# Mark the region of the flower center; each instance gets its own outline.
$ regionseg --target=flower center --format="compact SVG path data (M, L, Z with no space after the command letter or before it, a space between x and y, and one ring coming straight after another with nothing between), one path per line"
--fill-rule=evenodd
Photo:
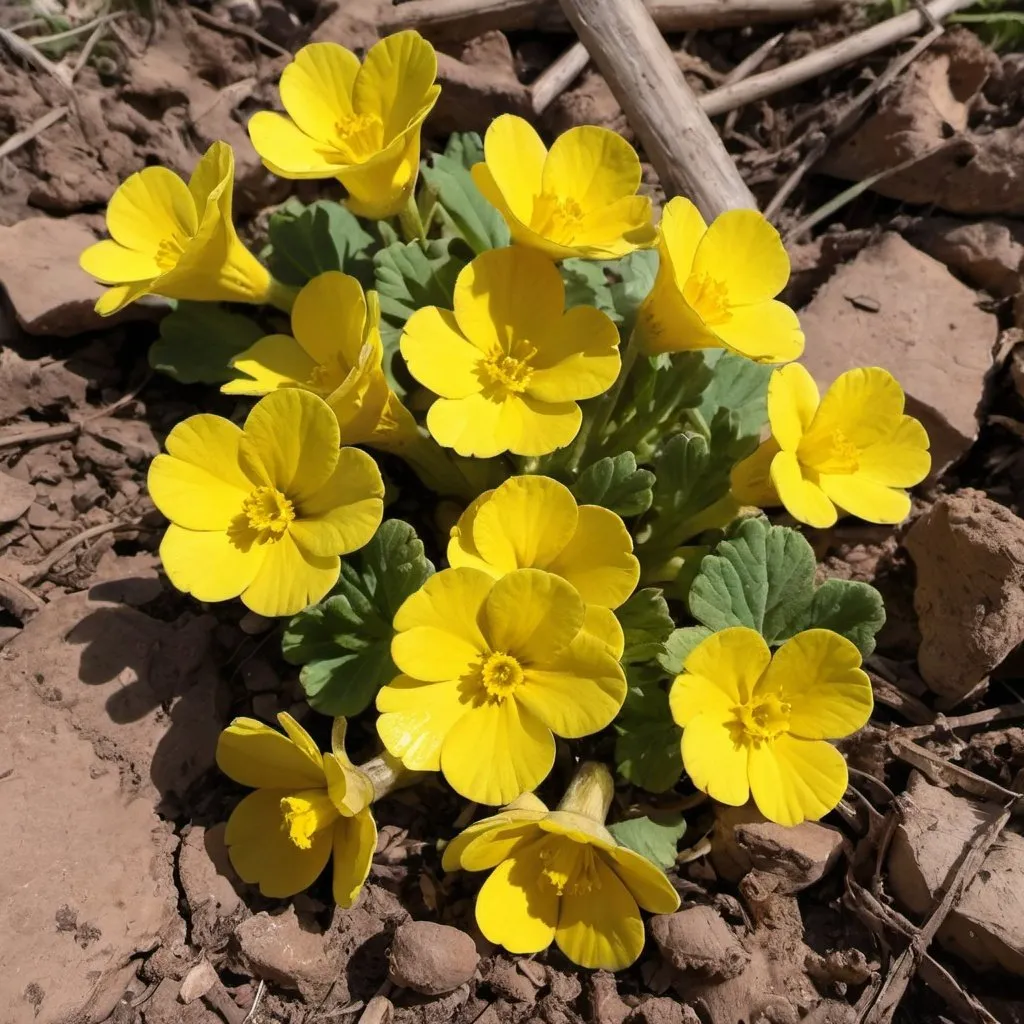
M728 285L704 272L703 274L689 277L684 288L684 299L698 314L706 325L715 325L723 323L729 319Z
M733 708L734 721L732 725L741 734L736 738L751 745L758 746L764 741L773 739L788 729L791 705L780 700L776 694L768 694L747 704L738 705Z
M575 198L559 196L552 193L543 192L535 198L531 225L537 233L559 244L571 244L574 239L585 213Z
M520 359L507 355L492 357L484 363L482 369L489 382L500 386L509 392L520 393L525 390L534 371L526 359Z
M542 874L545 880L554 887L558 894L584 894L600 889L600 879L595 862L596 852L589 846L562 836L551 836L542 846L539 854L543 865Z
M498 700L502 700L511 695L518 686L523 682L524 676L523 670L519 662L512 656L499 651L489 655L483 663L481 674L483 684L489 696Z
M296 518L293 504L277 489L267 486L262 486L255 489L243 502L242 511L250 528L261 533L268 533L276 540L287 530L289 524Z
M305 790L282 799L280 803L283 819L281 827L293 844L300 849L307 850L311 848L313 838L316 833L332 825L338 819L339 813L325 790Z
M383 139L383 122L377 114L354 114L340 118L334 125L334 142L341 153L354 162L359 162L380 149Z
M858 471L860 451L841 429L835 429L823 436L815 437L811 434L807 435L801 444L799 454L800 460L821 473L830 474L851 474Z
M154 259L159 269L165 273L174 269L184 253L184 247L181 241L175 235L160 240Z
M311 389L325 395L331 394L343 384L348 375L347 369L342 366L339 358L334 366L321 364L314 367L309 376L308 383Z

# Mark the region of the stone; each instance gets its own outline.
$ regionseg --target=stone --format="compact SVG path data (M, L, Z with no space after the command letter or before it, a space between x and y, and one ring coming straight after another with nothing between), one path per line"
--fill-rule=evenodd
M629 1018L629 1024L687 1024L688 1020L699 1020L694 1012L689 1007L685 1007L676 1000L664 996L660 997L649 997L639 1003ZM689 1015L684 1014L684 1010L690 1010Z
M971 285L983 289L1000 298L1008 298L1021 290L1021 264L1024 259L1024 226L1010 221L994 219L976 222L969 222L947 217L924 218L907 233L912 243L966 279Z
M468 934L454 927L425 921L409 921L400 925L395 932L389 956L389 978L395 984L427 996L437 996L450 992L469 981L475 974L479 961L475 943Z
M142 1019L145 1024L223 1024L219 1016L206 1008L201 1002L194 1002L189 1005L183 1005L179 998L179 984L174 978L163 978L153 993L142 1006Z
M696 906L667 915L657 915L651 918L650 931L663 957L675 970L690 976L705 979L726 980L740 976L750 961L750 955L716 910L707 906Z
M510 958L498 955L482 973L482 981L497 994L511 1000L532 1005L537 999L538 986L517 969L517 964Z
M887 886L904 908L923 920L934 909L971 840L1002 809L998 805L961 797L928 782L920 773L913 772L902 805L901 823L895 831L888 862ZM985 856L981 867L938 931L936 939L946 949L979 971L999 966L1019 977L1024 973L1024 837L1005 829Z
M227 944L236 924L248 913L235 888L235 884L241 884L231 866L224 840L226 825L222 823L207 829L194 825L183 840L179 855L179 875L190 915L192 942L206 951L217 951Z
M775 891L784 894L799 892L818 882L838 862L843 846L843 835L838 829L809 820L793 827L782 826L764 819L749 807L735 808L718 804L712 843L711 859L719 875L736 882L749 871L756 869L779 877Z
M931 689L953 703L968 695L1024 640L1024 521L977 490L965 489L941 498L908 532L905 543L916 567L915 605L921 637L918 659L921 676Z
M219 978L216 972L207 960L204 959L190 969L181 983L179 993L180 1000L185 1004L189 1004L207 994L215 985L219 984Z
M0 227L0 281L7 293L19 323L30 334L68 337L104 326L104 321L94 310L95 303L105 289L79 268L78 259L82 251L97 240L91 229L73 219L34 217L10 227Z
M592 1019L598 1024L623 1024L632 1012L631 1008L619 995L614 975L604 970L600 970L590 974L587 980L589 1006Z
M906 411L921 420L930 435L934 476L966 452L978 435L978 416L998 334L997 317L979 308L979 295L951 275L947 268L893 233L886 233L874 244L863 249L854 260L839 267L799 316L807 338L804 361L823 391L841 372L860 366L881 366L896 376L907 396Z
M10 523L16 521L32 507L36 496L36 491L33 485L8 474L0 472L0 524Z
M532 118L529 89L517 80L513 70L504 61L494 64L473 64L440 52L437 54L438 66L438 82L441 86L441 95L431 115L431 130L441 135L456 131L474 130L483 133L494 118L503 113L511 113Z

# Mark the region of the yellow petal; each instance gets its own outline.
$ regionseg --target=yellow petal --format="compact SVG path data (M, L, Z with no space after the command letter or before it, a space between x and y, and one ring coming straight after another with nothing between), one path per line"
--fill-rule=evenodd
M780 500L770 477L771 465L780 448L774 438L770 438L760 444L754 454L736 464L731 472L731 491L736 500L742 505L750 505L766 508L780 504Z
M573 198L585 214L608 206L620 199L634 195L641 181L642 171L639 158L631 145L616 132L598 126L584 125L571 128L556 138L544 162L541 184L542 191L556 196Z
M466 799L489 805L504 804L537 787L550 771L554 761L555 745L550 730L530 714L519 708L515 701L507 699L497 703L485 703L470 709L454 723L444 740L441 752L441 769L449 785Z
M771 656L768 646L758 631L745 627L730 627L707 637L690 652L684 664L684 674L678 677L670 699L675 720L684 726L696 715L716 708L746 703L759 679L770 663Z
M476 514L486 501L494 494L494 489L482 493L470 503L460 517L455 527L452 528L446 554L451 567L470 567L486 572L494 578L499 578L507 570L492 565L484 559L477 550L473 534Z
M292 330L297 341L315 363L327 368L339 367L344 374L357 365L364 342L367 313L366 299L361 285L354 277L334 271L321 274L309 281L297 295L291 314Z
M898 382L886 370L876 367L854 369L841 374L829 388L823 398L802 446L812 452L817 446L827 443L835 432L840 432L846 440L859 449L864 449L891 436L901 426L904 404L904 394ZM802 460L809 461L801 451Z
M713 325L711 329L722 345L741 355L761 363L783 363L799 358L803 352L805 340L796 314L790 307L775 299L761 303L731 308L726 322Z
M652 204L647 196L628 196L617 200L605 207L587 214L583 217L574 233L574 247L581 258L614 259L623 256L637 248L650 246L657 240L657 232L652 222Z
M308 355L293 337L285 335L272 335L262 338L231 361L231 366L247 376L226 382L221 387L222 393L241 395L263 395L282 387L297 386L307 386L317 365Z
M349 193L344 205L355 215L369 219L381 219L399 214L413 192L418 172L420 145L420 133L418 125L414 125L383 149L361 164L339 169L337 176Z
M642 350L648 357L663 353L722 347L722 341L712 332L685 299L677 283L668 259L665 243L663 238L659 246L660 263L658 273L651 291L640 307L635 330L639 332Z
M594 889L579 893L567 888L562 897L555 937L556 944L569 959L579 965L590 969L621 970L634 962L642 951L645 939L644 926L635 900L621 880L596 851L587 851L592 863Z
M131 175L115 192L109 203L106 216L108 230L115 241L129 249L155 256L161 242L168 240L182 241L196 234L199 224L196 205L187 186L176 174L164 167L150 167Z
M239 446L243 431L226 419L209 414L198 414L178 423L165 440L168 455L158 455L150 466L147 483L151 497L159 510L173 522L192 530L226 530L233 518L241 513L242 504L255 485L239 468Z
M716 713L699 713L689 721L683 730L681 749L684 767L695 787L720 802L732 806L740 806L746 803L749 797L748 766L748 748Z
M463 870L474 871L488 870L495 867L503 861L515 856L518 849L535 842L541 835L536 822L543 816L542 812L532 812L527 820L503 813L497 817L502 819L479 831L464 848L458 862Z
M244 798L233 811L228 821L225 836L231 864L242 880L250 884L258 884L262 895L272 898L285 898L303 891L315 882L326 866L332 850L332 829L325 829L313 835L308 850L298 847L282 829L281 799L291 795L288 789L260 789Z
M804 471L795 454L790 452L780 452L773 459L770 472L771 481L784 507L797 520L817 528L826 528L834 525L838 517L835 506L818 484L805 477Z
M484 883L477 898L475 911L477 923L484 937L515 954L535 953L547 948L553 940L558 917L559 898L555 888L544 879L537 844L528 851L520 851L515 858L499 864Z
M336 177L339 169L335 151L326 144L315 141L304 133L288 118L274 112L260 111L253 115L248 122L248 132L254 148L270 171L280 177L288 179L315 179Z
M336 135L335 124L353 115L352 91L360 65L358 58L350 51L333 41L305 45L295 55L294 59L282 72L279 87L282 103L288 114L303 133L313 139L325 144Z
M743 209L728 210L716 217L697 247L691 273L698 276L706 274L713 279L727 282L729 306L739 306L764 303L780 293L789 279L790 269L789 258L778 232L759 211Z
M600 605L588 604L586 608L583 631L600 640L609 650L616 661L623 656L625 641L624 634L621 624L613 611Z
M483 389L482 366L482 354L460 333L454 313L434 307L425 307L415 311L406 323L400 342L401 352L413 377L423 386L447 399L460 399L479 392Z
M299 790L326 786L322 758L318 750L311 750L297 744L277 730L254 719L239 716L221 732L216 748L216 761L219 769L235 782L255 788Z
M352 817L342 817L335 823L333 833L333 871L332 890L335 903L344 910L350 908L358 897L369 873L377 841L377 828L371 811L368 807Z
M426 116L422 109L429 96L436 92L433 88L437 73L436 55L432 46L415 31L408 30L392 34L380 40L372 46L356 76L353 91L354 109L360 115L376 115L383 124L384 144L388 144L409 126L414 119Z
M848 778L846 763L838 750L824 741L800 739L783 733L773 741L751 749L749 761L751 791L758 809L768 819L782 825L794 826L805 820L818 820L833 809L839 802L846 790Z
M482 630L483 608L495 581L486 574L473 568L455 568L436 573L398 609L394 621L396 635L392 642L392 655L400 670L418 679L437 682L458 678L490 648Z
M458 400L439 399L432 404L427 413L426 423L431 436L442 446L452 448L461 456L468 457L490 458L508 451L509 432L503 424L504 401L492 399L481 394L474 394Z
M290 616L321 600L337 581L340 569L340 560L337 556L321 557L307 553L298 546L290 533L286 532L277 540L263 544L263 561L251 583L241 595L242 602L251 610L266 617Z
M310 500L330 479L337 465L340 436L336 417L322 399L305 390L283 389L268 394L256 404L247 417L239 450L241 464L251 476L259 476L299 506Z
M875 443L859 452L858 461L861 473L879 484L897 487L911 487L922 481L931 470L931 457L928 450L930 442L927 433L921 423L912 417L903 415L896 429L887 439Z
M579 508L576 529L570 540L547 566L548 570L565 578L574 587L585 602L616 609L632 594L639 580L640 568L638 560L632 553L632 539L621 518L613 512L598 506L587 505Z
M436 683L424 683L401 675L377 692L376 706L381 713L377 720L377 731L386 749L409 769L420 771L439 771L442 744L454 725L469 709L461 700L458 680Z
M691 200L678 196L669 200L664 207L659 229L660 233L659 250L662 265L667 271L676 288L681 291L691 272L697 248L708 229L707 225L696 206Z
M113 284L132 282L150 282L161 275L161 271L152 253L129 249L112 240L103 240L88 247L80 254L79 262L82 269L102 283Z
M548 477L528 475L509 478L460 519L460 529L471 531L473 547L479 556L502 573L519 568L548 568L570 541L576 531L578 519L576 501L567 487Z
M543 402L566 402L592 398L607 391L617 379L621 367L618 330L607 315L595 308L579 306L568 311L547 333L536 338L537 352L530 360L533 371L527 385L527 394Z
M130 303L151 292L152 281L145 281L138 284L112 287L103 292L95 305L95 311L102 316L109 316L118 312Z
M626 696L626 680L618 661L610 652L606 643L584 631L576 637L566 650L552 660L526 668L524 682L514 691L514 699L558 736L574 739L597 732L609 725L618 713Z
M680 902L679 895L663 871L640 854L624 847L618 847L604 854L613 869L642 909L659 914L672 913L679 909Z
M323 486L295 508L298 517L290 526L290 533L298 544L309 554L320 557L348 554L364 546L374 535L382 520L384 487L380 472L373 458L359 449L347 447L340 450L333 474Z
M782 450L795 451L803 435L809 428L819 405L819 393L813 378L807 369L801 364L794 363L773 371L769 382L767 400L768 414L773 437Z
M502 406L497 435L506 441L507 450L514 454L526 456L540 456L548 454L571 443L578 433L582 422L582 412L575 402L546 403L527 394L510 396Z
M192 531L173 524L168 527L160 546L160 556L166 573L173 586L201 601L213 602L227 600L241 595L261 571L266 552L265 548L257 545L241 547L231 539L227 531Z
M280 725L290 740L312 760L317 761L322 760L322 755L318 746L309 734L293 716L286 712L278 712L277 718Z
M459 273L454 292L454 309L459 328L464 336L483 353L494 356L509 355L520 357L514 343L533 345L535 339L545 336L562 317L564 306L564 287L559 272L547 257L535 251L517 246L489 250L478 256Z
M542 189L542 177L548 153L539 135L524 118L504 113L492 121L485 135L484 146L486 167L505 203L514 217L525 225L529 225L532 218L534 201Z
M542 570L529 568L510 572L494 583L484 603L483 614L485 635L491 650L509 654L522 662L544 667L567 648L580 632L584 619L584 605L574 588L561 578Z
M804 739L838 739L848 736L866 724L872 711L873 701L870 679L862 669L860 652L851 641L828 629L811 629L800 633L785 642L776 652L771 664L756 688L755 693L776 693L782 702L790 705L789 732Z
M911 510L911 499L905 491L888 487L878 483L865 473L857 472L851 474L837 475L821 474L819 482L822 491L837 505L845 511L868 522L880 524L895 524L907 519Z

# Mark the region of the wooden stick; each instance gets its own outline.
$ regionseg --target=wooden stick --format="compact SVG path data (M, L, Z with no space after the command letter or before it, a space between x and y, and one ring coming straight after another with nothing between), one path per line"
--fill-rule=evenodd
M538 77L530 87L532 108L535 114L539 115L576 79L590 61L590 56L586 48L581 42L577 41Z
M8 156L56 123L69 113L70 107L65 105L56 108L43 115L26 128L16 133L0 145L0 158Z
M404 28L413 28L434 38L464 39L491 30L541 29L551 31L568 31L569 25L552 0L410 0L396 5L382 16L382 33ZM830 13L842 7L844 0L644 0L659 28L667 32L803 20ZM855 0L864 3L870 0Z
M731 208L756 208L756 203L712 124L698 102L642 0L558 0L618 100L654 166L667 196L683 193L691 197L707 221Z
M748 78L740 82L712 90L700 97L701 106L709 116L715 116L782 91L872 54L913 34L931 28L931 18L940 21L956 11L969 6L977 0L932 0L923 11L913 10L886 20L836 43L777 68Z

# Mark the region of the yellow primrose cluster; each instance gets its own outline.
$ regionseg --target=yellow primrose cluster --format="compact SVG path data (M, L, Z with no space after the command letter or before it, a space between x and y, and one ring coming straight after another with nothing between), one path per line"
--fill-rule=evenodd
M640 911L672 912L680 900L663 869L618 841L605 825L615 783L603 763L583 762L553 811L535 793L573 742L622 725L638 656L628 609L642 580L663 580L663 565L644 562L652 499L625 513L576 495L608 450L654 464L614 440L649 375L717 350L742 363L768 365L766 435L726 469L726 487L689 511L710 552L737 512L781 506L796 522L825 529L846 513L873 523L899 523L910 511L908 491L931 470L927 436L891 375L876 366L844 372L822 395L799 359L806 343L796 313L779 298L789 279L789 259L777 231L756 210L729 210L707 224L692 201L672 197L656 225L636 152L617 134L591 125L566 131L548 148L525 119L505 114L490 124L465 186L504 223L511 244L476 252L451 278L445 302L418 302L387 345L380 295L343 266L314 274L299 287L281 284L241 242L232 221L233 153L220 141L203 156L187 183L164 167L145 168L120 185L106 210L109 234L81 255L82 267L108 287L96 309L109 315L148 294L175 301L248 303L267 333L234 355L223 394L256 402L231 417L202 413L174 426L149 471L149 494L170 522L159 549L168 580L201 602L240 601L264 617L296 616L326 600L382 525L394 458L408 462L423 483L411 501L428 540L449 498L461 500L436 554L448 563L387 610L381 664L394 670L374 690L379 755L357 768L344 753L345 718L335 718L328 753L289 715L278 716L282 731L239 717L222 733L216 757L224 774L253 790L232 812L225 839L240 878L272 897L288 897L310 886L332 860L334 899L351 907L368 875L376 841L372 802L435 772L462 798L498 809L450 841L443 855L446 870L489 871L475 904L483 935L515 953L536 953L554 943L576 964L615 970L635 962L646 940ZM666 729L679 728L679 756L691 785L724 805L752 804L768 819L790 826L834 810L847 788L847 764L833 743L863 727L872 711L871 688L854 641L824 628L794 628L781 644L746 625L731 625L693 644L667 689ZM375 43L362 61L339 45L323 42L302 48L280 77L281 112L259 112L248 123L251 142L269 170L282 178L336 180L350 213L375 223L382 243L430 252L433 194L417 196L422 127L439 95L434 49L413 31ZM658 260L650 291L624 316L568 296L565 260L601 261L612 278L646 250ZM651 446L695 435L716 445L707 423L668 404ZM387 579L377 578L365 601L386 601ZM684 592L671 592L676 620L688 617ZM413 388L403 402L395 367Z

